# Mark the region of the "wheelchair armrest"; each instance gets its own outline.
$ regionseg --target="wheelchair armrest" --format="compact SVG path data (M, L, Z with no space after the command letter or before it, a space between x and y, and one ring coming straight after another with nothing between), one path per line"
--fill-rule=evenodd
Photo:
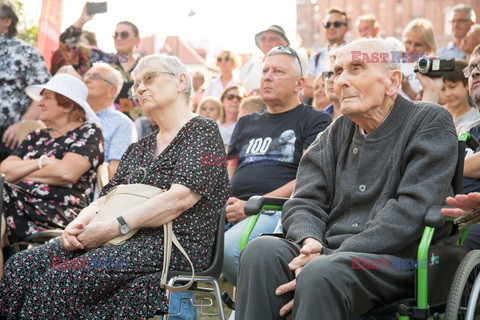
M260 196L253 196L251 197L250 197L246 204L244 208L244 213L248 216L255 215L259 213L263 210L265 206L277 206L281 207L289 198L270 197Z
M426 215L424 221L427 227L428 226L434 228L440 228L444 226L446 219L446 218L441 212L441 208L442 210L443 206L433 206L428 209L428 210Z

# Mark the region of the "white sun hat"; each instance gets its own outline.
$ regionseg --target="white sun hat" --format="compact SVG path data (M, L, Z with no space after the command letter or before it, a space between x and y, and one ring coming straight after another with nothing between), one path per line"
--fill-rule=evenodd
M25 91L29 97L36 101L40 101L42 97L40 93L45 89L58 93L74 101L84 109L86 116L87 122L92 122L100 127L100 120L98 117L86 101L88 94L88 89L82 81L71 75L64 73L55 74L45 85L31 85L26 87Z

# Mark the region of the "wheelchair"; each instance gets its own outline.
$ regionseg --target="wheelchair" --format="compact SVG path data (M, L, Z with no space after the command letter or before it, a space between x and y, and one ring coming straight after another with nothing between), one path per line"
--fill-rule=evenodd
M434 206L429 209L424 219L425 229L418 248L417 261L415 268L415 288L414 297L393 302L376 307L363 316L378 316L397 315L399 320L418 319L443 319L447 320L464 319L480 319L480 250L469 251L465 246L460 246L467 236L468 228L461 233L460 237L455 245L431 245L435 229L442 228L447 222L452 224L454 219L445 217L440 210L442 206ZM241 237L240 244L240 252L248 243L249 237L256 223L263 211L282 210L282 206L289 199L279 198L254 196L249 199L244 210L246 215L250 216ZM452 184L455 195L462 192L463 162L467 145L474 150L479 146L478 141L468 133L464 133L459 136L458 160ZM224 293L224 301L234 309L234 304L229 299L228 295ZM455 224L453 230L457 229Z

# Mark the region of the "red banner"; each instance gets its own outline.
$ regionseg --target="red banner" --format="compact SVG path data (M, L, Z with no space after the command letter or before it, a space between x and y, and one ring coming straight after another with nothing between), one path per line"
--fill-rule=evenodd
M42 8L37 38L37 47L42 53L48 69L50 70L52 53L58 48L61 23L62 19L62 12L63 0L43 0Z

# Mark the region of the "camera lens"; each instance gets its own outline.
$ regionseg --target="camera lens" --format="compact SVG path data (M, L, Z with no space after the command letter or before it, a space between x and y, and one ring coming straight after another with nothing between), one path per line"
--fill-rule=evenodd
M425 73L428 72L430 64L430 60L426 57L421 57L418 62L418 69L421 73Z

